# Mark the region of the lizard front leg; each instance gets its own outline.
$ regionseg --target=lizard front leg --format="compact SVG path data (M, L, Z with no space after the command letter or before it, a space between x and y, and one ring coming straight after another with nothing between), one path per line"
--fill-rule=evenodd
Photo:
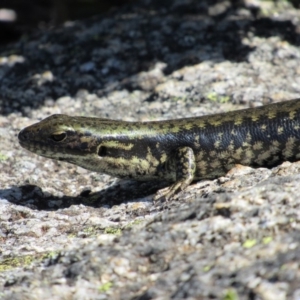
M181 147L176 149L172 162L174 165L172 169L175 169L176 175L176 182L166 189L158 191L154 197L153 201L163 200L167 201L178 192L185 189L194 179L196 169L195 156L192 148L188 147Z

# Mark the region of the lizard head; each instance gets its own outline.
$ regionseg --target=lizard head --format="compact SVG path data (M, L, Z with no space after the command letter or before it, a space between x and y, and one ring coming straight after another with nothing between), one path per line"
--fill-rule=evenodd
M103 149L98 151L98 148L101 143L99 136L95 137L92 133L92 131L97 129L93 125L93 118L77 117L72 117L60 114L55 114L37 123L27 127L21 130L18 135L19 142L21 146L30 151L42 156L54 159L71 162L74 160L78 161L78 157L82 157L86 155L91 155L92 153L103 152Z
M120 176L125 172L125 167L119 167L126 164L133 165L129 158L133 145L132 141L128 141L128 133L130 129L126 131L126 122L107 119L84 117L72 117L60 114L56 114L49 117L20 131L18 135L19 142L22 147L34 153L45 157L75 164L87 169Z

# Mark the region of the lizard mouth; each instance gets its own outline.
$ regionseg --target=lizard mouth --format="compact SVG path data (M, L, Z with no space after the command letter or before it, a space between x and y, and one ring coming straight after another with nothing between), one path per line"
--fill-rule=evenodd
M26 149L29 149L30 147L28 143L29 142L27 142L23 140L20 140L19 138L19 142L20 146L21 146Z

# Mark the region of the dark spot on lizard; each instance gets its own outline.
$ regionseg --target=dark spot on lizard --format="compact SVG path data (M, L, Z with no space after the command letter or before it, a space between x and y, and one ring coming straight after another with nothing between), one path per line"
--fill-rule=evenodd
M107 154L107 148L103 146L100 146L99 150L98 151L98 155L101 157L105 157Z

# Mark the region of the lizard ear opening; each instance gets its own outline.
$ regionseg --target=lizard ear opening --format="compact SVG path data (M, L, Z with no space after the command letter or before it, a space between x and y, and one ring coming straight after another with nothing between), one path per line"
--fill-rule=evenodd
M53 141L58 142L59 142L63 141L66 137L67 136L65 132L59 132L52 134L50 137Z
M98 150L98 156L103 157L107 155L107 148L104 146L100 146Z

